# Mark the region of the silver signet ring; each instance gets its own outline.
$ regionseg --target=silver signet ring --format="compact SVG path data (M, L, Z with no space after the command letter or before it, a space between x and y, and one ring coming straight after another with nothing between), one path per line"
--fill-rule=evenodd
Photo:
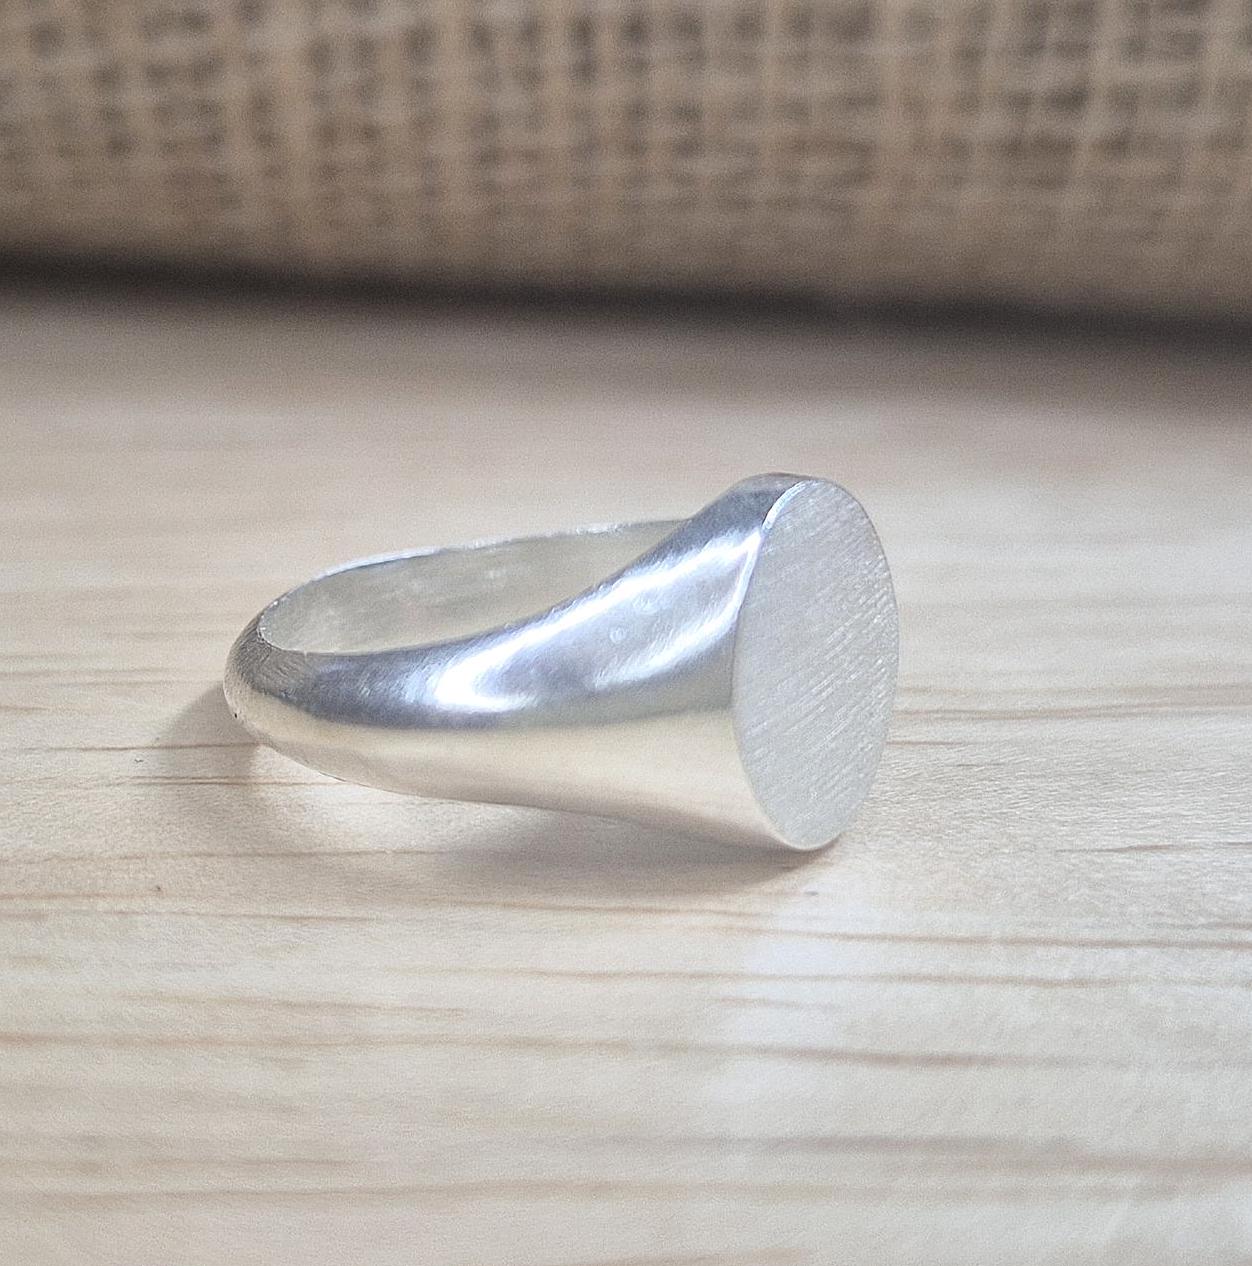
M724 839L811 849L830 843L849 823L868 793L885 741L898 667L898 620L888 565L874 529L858 501L838 485L816 478L771 474L744 480L689 519L623 524L367 559L323 574L274 601L246 627L229 653L224 690L233 713L260 741L317 770L360 784L447 799L530 805L645 820Z

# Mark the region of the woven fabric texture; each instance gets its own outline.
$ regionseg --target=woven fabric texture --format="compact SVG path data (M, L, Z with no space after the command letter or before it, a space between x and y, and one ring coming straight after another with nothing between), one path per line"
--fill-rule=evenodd
M957 299L1246 313L1252 308L1252 9L1247 0L416 0L223 0L219 3L104 0L0 0L0 249L478 283L796 289L850 299Z

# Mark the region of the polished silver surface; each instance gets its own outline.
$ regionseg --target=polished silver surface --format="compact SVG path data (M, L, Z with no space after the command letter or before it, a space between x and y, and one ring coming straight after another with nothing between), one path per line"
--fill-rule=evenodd
M534 805L662 822L726 839L810 849L829 843L848 825L870 788L884 743L895 686L899 626L887 563L869 519L855 498L827 480L767 474L742 481L688 520L617 525L524 539L414 552L357 562L317 577L276 600L249 624L230 651L225 692L234 714L260 740L313 768L357 783L440 798Z

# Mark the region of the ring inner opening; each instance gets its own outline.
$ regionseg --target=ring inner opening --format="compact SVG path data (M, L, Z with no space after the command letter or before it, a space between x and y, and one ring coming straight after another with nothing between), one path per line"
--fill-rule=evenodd
M361 653L441 642L478 633L537 614L597 584L650 549L677 527L677 520L624 525L397 557L363 564L314 579L278 599L261 616L260 631L265 640L282 650L318 653Z

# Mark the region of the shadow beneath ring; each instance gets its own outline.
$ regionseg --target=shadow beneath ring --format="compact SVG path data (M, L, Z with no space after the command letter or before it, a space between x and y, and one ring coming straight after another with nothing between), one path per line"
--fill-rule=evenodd
M433 801L354 786L313 772L253 742L232 716L216 685L190 702L160 734L156 781L166 795L180 797L177 814L193 849L202 847L216 857L229 849L244 864L263 858L279 859L294 883L316 869L324 887L327 867L333 868L335 888L346 906L491 900L492 895L604 900L608 909L627 898L729 893L775 883L794 871L819 865L830 853L800 854L736 847L636 823L528 808Z

